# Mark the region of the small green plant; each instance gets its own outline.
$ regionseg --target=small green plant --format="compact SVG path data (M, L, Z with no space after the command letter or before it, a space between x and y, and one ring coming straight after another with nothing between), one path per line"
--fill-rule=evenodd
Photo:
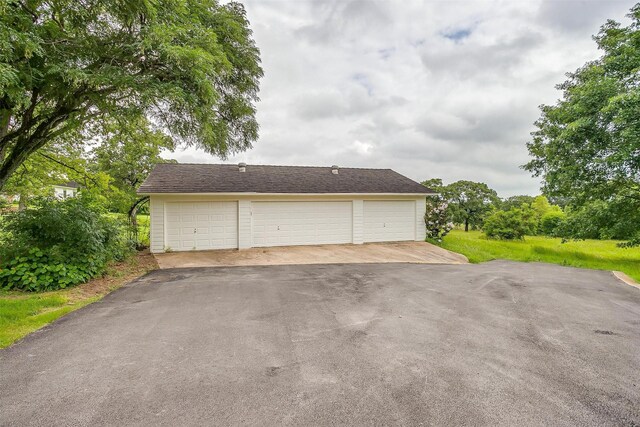
M535 213L532 209L525 207L520 208L512 208L507 211L494 211L484 222L483 230L487 237L508 240L522 240L526 234L532 234L536 231L537 222L535 217Z

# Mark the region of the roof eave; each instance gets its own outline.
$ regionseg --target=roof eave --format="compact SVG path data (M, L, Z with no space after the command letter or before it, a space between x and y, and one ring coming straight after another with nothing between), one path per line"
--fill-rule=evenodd
M329 195L350 196L395 196L416 197L437 195L437 193L392 193L370 192L363 193L359 192L353 193L328 192L320 193L304 193L294 192L284 193L262 192L168 192L146 191L138 191L137 194L144 196L250 196L254 195L263 196L325 196Z

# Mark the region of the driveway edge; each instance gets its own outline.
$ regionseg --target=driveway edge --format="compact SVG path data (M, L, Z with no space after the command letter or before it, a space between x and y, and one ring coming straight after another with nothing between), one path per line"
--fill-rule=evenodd
M624 273L619 271L612 271L613 276L615 277L626 284L637 288L640 289L640 284L638 283L633 279Z

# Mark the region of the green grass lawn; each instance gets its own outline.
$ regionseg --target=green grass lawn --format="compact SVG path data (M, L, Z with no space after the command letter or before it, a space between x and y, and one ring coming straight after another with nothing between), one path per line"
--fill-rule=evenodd
M111 265L103 277L97 278L75 287L56 291L40 293L31 293L15 291L0 291L0 348L6 347L30 333L44 326L62 316L98 300L107 294L143 274L157 268L154 257L147 253L139 253L125 261Z
M461 230L454 230L445 237L440 245L446 249L463 254L473 263L477 263L497 259L503 259L528 262L545 262L569 266L593 269L622 271L640 283L640 248L625 249L616 246L617 241L605 240L595 240L573 241L561 244L561 239L536 236L527 236L524 241L508 241L488 239L479 231L465 232Z
M71 302L67 296L61 294L51 293L44 295L36 295L22 296L17 293L1 292L0 297L0 348L4 348L15 341L66 314L101 298L96 296L75 302Z

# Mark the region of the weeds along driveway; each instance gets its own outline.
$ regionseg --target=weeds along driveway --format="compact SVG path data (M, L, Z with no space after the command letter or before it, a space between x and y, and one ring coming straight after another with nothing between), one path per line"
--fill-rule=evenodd
M206 424L293 425L372 424L577 425L640 424L640 290L617 281L610 273L551 266L500 261L479 265L368 264L247 267L159 270L72 314L0 352L0 425L199 425Z

